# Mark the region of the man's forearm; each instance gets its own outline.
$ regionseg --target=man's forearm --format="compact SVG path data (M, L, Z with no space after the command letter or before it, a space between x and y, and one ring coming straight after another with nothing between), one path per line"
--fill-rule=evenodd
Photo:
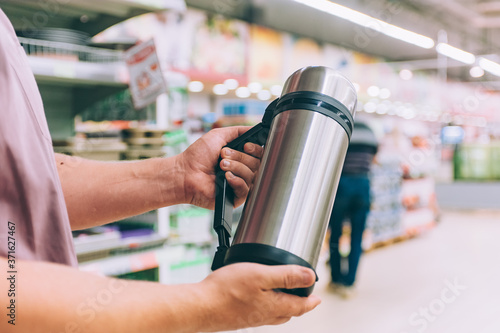
M64 155L56 154L56 162L73 231L107 223L169 205L183 203L183 193L179 193L179 189L183 189L182 180L182 175L174 176L181 170L176 164L175 157L164 159L151 159L142 161L126 162L105 162L93 161ZM173 174L171 183L159 182L159 174Z
M168 286L155 283L115 279L98 276L61 265L41 262L18 261L18 273L20 280L15 296L17 317L14 327L7 322L8 317L2 314L0 325L0 332L40 333L53 332L120 332L124 333L151 332L196 332L201 330L205 316L210 313L207 308L203 308L201 302L204 298L197 285L184 285ZM3 291L0 295L0 302L4 311L10 299ZM7 279L0 279L1 291L8 290ZM7 267L6 258L0 258L1 267Z

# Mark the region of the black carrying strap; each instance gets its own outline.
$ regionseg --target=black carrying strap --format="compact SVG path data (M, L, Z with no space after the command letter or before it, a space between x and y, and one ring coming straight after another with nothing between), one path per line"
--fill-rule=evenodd
M232 189L229 185L225 176L225 171L220 169L220 158L216 170L216 195L215 202L214 223L213 227L218 237L219 246L217 248L212 266L212 270L216 270L224 265L224 260L226 252L230 245L229 240L231 236L232 224L232 218L234 202L234 193ZM278 100L277 98L266 109L262 122L253 127L242 135L224 146L232 149L243 152L243 147L248 141L262 146L266 144L270 126Z

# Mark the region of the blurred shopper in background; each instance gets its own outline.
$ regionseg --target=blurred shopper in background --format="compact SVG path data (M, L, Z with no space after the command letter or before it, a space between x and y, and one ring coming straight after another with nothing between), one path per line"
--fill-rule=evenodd
M331 234L330 239L330 254L331 280L330 289L347 299L352 293L359 261L362 253L362 237L370 207L370 183L369 174L371 166L378 149L378 143L374 133L365 123L356 121L354 125L354 129L346 157L330 221ZM350 219L351 229L350 251L346 260L344 251L339 248L339 241L343 232L343 224L346 219Z

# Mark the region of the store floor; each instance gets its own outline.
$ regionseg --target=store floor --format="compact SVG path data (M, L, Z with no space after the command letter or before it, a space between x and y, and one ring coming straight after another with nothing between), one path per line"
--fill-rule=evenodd
M324 258L318 268L320 279L314 292L322 298L322 304L313 311L282 326L268 326L255 329L240 330L239 333L301 333L305 332L324 333L412 333L416 332L439 333L500 333L500 212L485 212L444 212L441 223L434 229L419 237L370 252L362 258L356 296L348 300L344 300L326 290L329 274Z

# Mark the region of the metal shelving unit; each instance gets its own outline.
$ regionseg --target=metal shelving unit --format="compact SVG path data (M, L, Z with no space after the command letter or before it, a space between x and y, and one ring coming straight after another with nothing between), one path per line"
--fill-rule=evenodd
M120 51L111 50L80 44L92 42L90 37L118 23L142 14L170 9L183 10L186 6L184 0L80 0L43 2L35 0L1 0L0 4L2 9L10 19L18 35L21 43L29 56L29 62L35 74L45 106L50 130L54 139L64 139L74 134L74 116L99 100L128 88L128 74ZM43 40L39 38L54 36L53 40ZM61 42L65 38L72 43Z
M28 56L28 60L37 80L38 84L49 84L53 83L68 84L75 87L82 86L107 86L125 89L128 87L127 78L127 70L123 61L123 56L122 52L72 44L48 41L44 41L19 37L21 44L24 48Z

